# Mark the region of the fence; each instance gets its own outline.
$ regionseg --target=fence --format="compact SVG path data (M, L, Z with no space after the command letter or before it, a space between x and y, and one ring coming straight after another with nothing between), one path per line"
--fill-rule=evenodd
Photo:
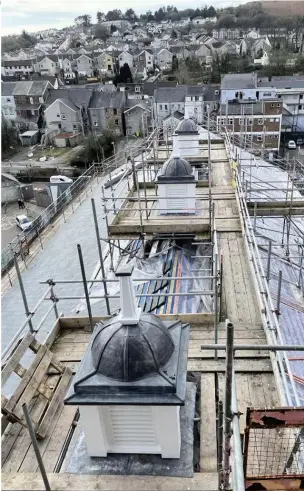
M25 263L29 246L36 238L40 238L40 233L59 216L64 213L68 205L86 189L88 185L90 185L93 179L101 170L101 165L93 164L90 168L85 171L77 180L73 182L69 188L65 191L54 201L37 217L32 221L32 225L28 231L21 232L8 246L3 249L1 256L1 262L2 274L6 273L12 265L14 260L14 255L21 256Z
M246 482L246 489L274 489L301 489L301 486L293 487L304 479L304 408L252 409L248 408L247 413L245 436L244 459L244 471ZM283 488L276 487L276 481L280 481L281 486L284 482Z
M245 243L252 271L252 276L256 287L264 329L269 344L284 344L282 331L278 317L278 313L274 305L270 291L267 276L263 266L255 232L252 226L248 210L247 203L241 180L241 176L238 167L235 167L236 194L240 212ZM287 352L283 351L270 355L273 363L273 368L278 387L283 387L285 391L281 391L281 403L300 406L300 401L293 373L292 372ZM228 155L231 166L233 167L234 157L234 153L228 133L225 133L225 141Z
M1 268L2 276L7 274L10 282L9 271L13 264L15 255L21 256L26 266L26 257L28 254L30 245L34 240L38 238L42 247L40 233L50 224L51 224L62 214L65 220L65 210L70 204L73 208L73 202L78 196L81 201L80 195L91 184L93 179L97 176L104 176L111 173L126 162L126 152L123 150L118 152L113 156L106 159L100 163L94 163L64 192L54 201L36 218L32 222L31 228L27 231L20 233L8 246L4 248L1 254ZM128 152L134 155L138 152L140 153L142 148L146 148L151 149L154 132L146 138L128 146Z

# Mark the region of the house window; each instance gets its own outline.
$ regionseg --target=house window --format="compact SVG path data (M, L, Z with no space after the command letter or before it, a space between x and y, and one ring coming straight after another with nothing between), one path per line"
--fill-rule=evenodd
M39 97L39 101L40 103L44 103L44 101L43 97Z
M248 118L248 122L249 126L252 126L253 122L253 119L252 118Z
M61 117L62 120L65 120L66 118L65 114L62 114Z
M57 113L57 117L60 117L60 115L61 114Z
M302 110L302 105L300 105L298 106L299 110Z
M168 106L166 104L165 106L165 110L168 110Z
M93 122L93 123L96 128L98 126L98 122L96 121Z
M274 118L270 118L270 121L271 123L275 121Z
M73 130L77 130L78 128L77 124L73 124Z
M259 125L263 125L263 119L258 119L258 123Z
M61 129L62 126L61 123L58 123L58 129Z
M195 96L195 101L199 101L199 96Z
M113 110L113 114L116 115L117 115L117 109L114 108Z
M119 125L119 120L117 119L115 119L115 125Z
M301 94L300 97L300 99L303 99L303 94Z
M239 124L242 125L244 124L244 118L239 118Z
M7 98L6 101L9 102L10 102L10 98Z
M271 107L275 107L275 103L274 105L272 102Z
M160 110L162 110L162 105L160 105Z
M35 115L35 110L32 110L31 113L33 115Z
M262 141L262 136L260 135L257 136L257 141Z
M136 93L140 92L140 87L138 86L135 87L135 92L138 92Z
M279 103L278 102L277 107L281 107L281 104Z
M54 67L54 63L52 63L52 67Z
M233 125L233 118L230 118L228 119L229 125Z

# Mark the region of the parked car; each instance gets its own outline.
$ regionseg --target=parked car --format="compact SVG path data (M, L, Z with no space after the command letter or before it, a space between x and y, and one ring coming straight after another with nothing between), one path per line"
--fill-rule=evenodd
M26 215L20 215L16 217L16 222L18 227L23 231L29 230L31 228L32 224L32 223Z
M288 143L288 149L296 149L296 144L294 140L289 140Z
M62 175L55 175L50 177L50 183L72 183L73 181L72 179Z

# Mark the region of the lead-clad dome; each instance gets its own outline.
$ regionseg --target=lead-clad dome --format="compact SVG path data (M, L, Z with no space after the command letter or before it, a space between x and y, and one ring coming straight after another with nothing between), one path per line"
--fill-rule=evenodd
M158 372L163 367L167 364L171 357L174 350L174 343L170 333L159 318L152 314L142 314L137 324L128 326L121 323L119 319L115 320L115 318L106 325L101 325L93 341L91 350L93 363L97 373L121 382L132 382Z
M181 121L175 131L176 134L190 133L194 134L198 134L197 126L195 122L193 120L189 119L183 119L185 120Z
M191 181L195 179L194 175L192 171L192 168L188 161L180 157L173 157L167 160L163 166L161 173L158 177L158 181L161 182L172 180L177 181Z

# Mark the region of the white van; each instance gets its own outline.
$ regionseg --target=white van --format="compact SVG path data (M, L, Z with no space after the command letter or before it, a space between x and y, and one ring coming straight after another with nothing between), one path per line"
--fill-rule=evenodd
M60 175L50 176L50 183L72 183L73 181L72 179L65 176Z

